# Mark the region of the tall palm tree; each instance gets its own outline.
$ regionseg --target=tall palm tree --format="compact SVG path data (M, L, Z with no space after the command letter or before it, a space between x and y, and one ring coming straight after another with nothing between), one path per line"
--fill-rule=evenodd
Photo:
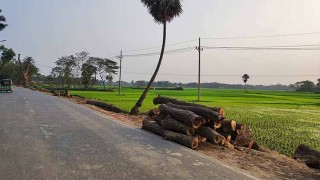
M5 27L6 29L7 24L3 24L6 22L6 18L2 15L0 15L0 31L2 31ZM0 14L2 12L1 8L0 10Z
M249 75L248 74L244 74L242 77L243 80L245 84L245 92L247 92L247 83L246 85L248 78L249 80Z
M163 24L163 40L161 52L157 66L154 73L149 82L143 93L135 105L131 110L130 114L135 115L139 114L139 109L142 105L143 102L146 97L146 95L154 81L160 68L163 57L165 47L166 39L166 24L172 21L175 17L180 15L182 12L182 6L180 2L180 0L141 0L141 1L148 10L154 19L155 23Z

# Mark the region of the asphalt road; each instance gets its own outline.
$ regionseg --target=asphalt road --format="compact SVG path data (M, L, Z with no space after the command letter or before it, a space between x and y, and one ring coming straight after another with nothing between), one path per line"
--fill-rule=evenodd
M119 123L106 116L85 107L60 98L21 88L15 87L13 93L0 93L0 180L30 179L155 179L250 179L254 178L207 156L201 154L176 144L164 140L157 136L142 130Z

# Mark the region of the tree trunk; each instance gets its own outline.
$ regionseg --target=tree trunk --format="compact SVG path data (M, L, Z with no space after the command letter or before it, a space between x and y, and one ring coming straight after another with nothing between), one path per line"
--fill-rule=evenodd
M153 102L155 105L158 104L166 104L170 102L177 105L192 106L206 108L216 112L219 114L223 115L224 117L225 113L225 112L223 108L217 107L208 107L203 105L191 103L183 101L180 101L176 99L165 97L159 96L155 98L154 98Z
M183 134L177 133L170 131L164 130L164 138L165 140L169 140L177 143L192 149L196 149L198 146L198 138L192 136L188 136Z
M220 134L216 131L208 127L203 126L198 129L196 129L196 133L202 136L207 138L207 141L211 142L211 143L223 145L225 142L225 138Z
M172 131L183 134L190 136L192 136L194 133L194 129L189 127L182 123L176 120L169 116L167 116L161 121L161 125L163 129Z
M294 159L299 160L303 162L309 167L313 168L318 169L320 170L320 151L319 151L312 149L306 145L302 144L300 144L296 150L293 156Z
M183 123L189 127L196 129L200 127L203 118L190 111L173 108L169 106L163 104L159 106L160 114L169 115L173 118Z
M161 126L162 125L161 122L166 116L167 115L160 114L158 115L153 115L152 118L157 124Z
M139 113L139 109L142 105L142 104L146 97L147 93L148 92L156 77L161 65L163 57L165 47L166 39L166 20L163 24L163 40L161 52L157 66L153 75L147 86L144 91L135 105L131 110L130 115L137 115Z
M196 114L210 120L212 122L214 122L223 121L224 117L223 115L218 114L218 113L207 108L202 107L190 106L180 105L174 104L170 102L165 105L167 105L174 108L180 109L187 110L191 111Z
M236 122L233 120L224 120L226 121L222 121L220 129L224 132L227 133L234 132L236 129Z
M143 129L158 135L161 136L165 135L164 134L164 132L162 128L162 127L155 122L150 120L150 118L145 118L142 122L142 129Z

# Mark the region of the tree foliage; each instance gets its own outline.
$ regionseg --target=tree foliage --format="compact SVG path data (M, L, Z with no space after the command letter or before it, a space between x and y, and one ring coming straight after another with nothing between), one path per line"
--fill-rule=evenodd
M1 31L7 27L9 25L5 24L6 23L6 19L5 16L4 16L0 14L0 30ZM0 10L0 13L2 12L1 8Z

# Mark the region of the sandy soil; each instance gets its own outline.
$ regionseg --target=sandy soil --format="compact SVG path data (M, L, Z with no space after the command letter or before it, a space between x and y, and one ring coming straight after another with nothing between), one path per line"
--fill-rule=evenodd
M230 149L220 146L214 145L210 143L203 143L199 145L196 151L205 154L221 161L234 167L241 169L247 173L262 179L303 179L308 180L313 179L320 180L320 171L318 170L308 168L305 164L297 161L289 157L282 155L275 151L263 152L252 150L247 149L242 151L234 149ZM141 128L142 124L143 115L137 116L133 116L106 111L91 105L84 104L86 106L92 109L112 117L116 120L135 127ZM77 98L66 98L72 101L79 104L83 104L83 103L83 99Z

